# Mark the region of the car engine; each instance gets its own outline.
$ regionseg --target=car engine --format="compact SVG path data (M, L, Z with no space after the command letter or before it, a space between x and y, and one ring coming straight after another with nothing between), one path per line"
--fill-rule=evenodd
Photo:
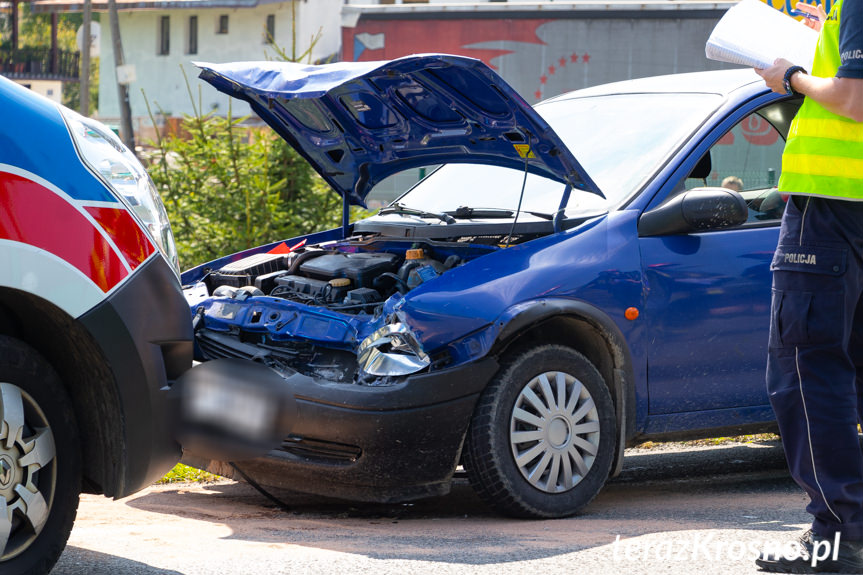
M462 263L462 258L452 254L442 260L430 255L433 251L420 247L405 250L403 254L380 251L360 251L350 252L331 249L311 248L287 254L271 253L256 254L231 263L209 274L205 280L209 292L215 296L236 297L240 293L245 293L246 297L266 295L309 305L320 306L347 313L373 313L389 297L397 292L404 293Z
M251 255L209 271L200 284L206 293L192 305L199 359L238 357L262 362L278 370L295 371L336 382L381 385L393 383L385 378L366 377L357 367L357 346L362 340L384 324L383 311L388 298L404 294L477 257L498 250L497 246L434 241L364 240L355 238L344 242L289 248Z

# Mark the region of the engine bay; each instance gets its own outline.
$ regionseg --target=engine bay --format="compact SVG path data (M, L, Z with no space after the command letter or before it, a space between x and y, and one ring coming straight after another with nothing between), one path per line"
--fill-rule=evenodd
M346 240L305 246L301 243L291 247L283 243L268 251L247 256L209 271L198 284L186 289L194 318L198 360L237 357L262 362L283 373L290 371L339 383L355 383L365 385L385 385L393 383L392 379L371 376L359 368L357 359L358 347L364 339L393 320L393 303L418 287L476 258L500 249L497 245L427 240L367 239L357 236Z
M308 305L319 306L349 314L374 314L387 298L396 293L403 294L463 263L467 258L447 251L439 256L440 247L412 242L409 247L398 251L382 251L383 246L372 244L359 245L349 243L331 247L313 246L308 248L302 247L287 253L260 253L238 260L208 274L204 280L212 296L224 296L236 299L254 296L270 296Z

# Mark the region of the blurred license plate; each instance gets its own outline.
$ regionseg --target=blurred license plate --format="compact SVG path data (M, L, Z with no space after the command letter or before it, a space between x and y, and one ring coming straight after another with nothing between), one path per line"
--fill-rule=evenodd
M267 436L274 427L277 415L278 403L274 401L271 393L250 386L238 385L217 381L200 382L190 388L186 405L186 416L191 422L221 429L233 435L253 439L261 439Z

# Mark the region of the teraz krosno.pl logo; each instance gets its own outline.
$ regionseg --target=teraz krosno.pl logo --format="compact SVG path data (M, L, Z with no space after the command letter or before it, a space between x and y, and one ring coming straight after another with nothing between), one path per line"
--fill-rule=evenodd
M763 553L775 556L782 556L789 560L809 556L810 563L814 567L824 560L837 560L840 540L840 534L836 533L834 540L814 541L811 555L799 541L788 541L780 543L753 539L745 540L717 540L714 533L697 534L687 539L670 540L666 538L661 541L637 539L622 539L619 534L612 545L613 561L618 562L640 562L655 561L666 562L702 560L720 562L753 560Z

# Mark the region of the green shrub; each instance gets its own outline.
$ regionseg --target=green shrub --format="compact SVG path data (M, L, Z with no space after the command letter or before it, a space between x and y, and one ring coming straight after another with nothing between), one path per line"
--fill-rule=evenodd
M251 128L243 124L244 119L231 118L230 111L228 117L196 113L183 118L178 132L159 137L148 160L150 173L164 201L176 238L181 267L188 268L221 256L259 245L337 226L341 218L341 199L288 144L267 127Z

